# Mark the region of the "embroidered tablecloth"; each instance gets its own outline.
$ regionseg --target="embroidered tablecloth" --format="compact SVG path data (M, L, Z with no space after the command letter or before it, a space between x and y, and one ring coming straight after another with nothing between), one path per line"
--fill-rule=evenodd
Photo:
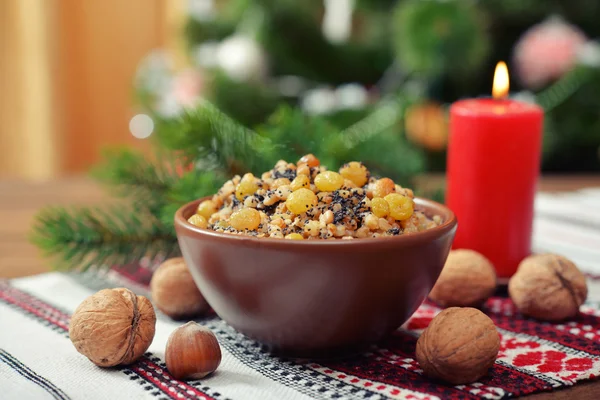
M557 389L600 376L600 281L593 277L600 274L600 191L591 190L567 195L541 195L536 199L535 250L559 252L573 259L589 274L590 297L576 318L559 324L545 323L522 317L507 297L492 297L482 308L494 321L501 335L501 350L496 363L488 376L473 384L452 386L426 379L414 358L415 343L419 335L440 309L430 302L424 303L409 321L388 338L361 355L346 359L320 361L278 358L267 353L262 346L239 333L215 316L199 320L215 333L222 347L223 359L218 372L202 380L185 382L172 379L164 364L164 349L168 335L181 324L159 314L155 338L147 354L131 366L106 369L97 367L76 351L68 338L69 316L82 300L100 288L126 286L140 294L148 295L147 285L152 272L142 266L126 266L103 273L83 274L54 273L0 282L0 398L5 399L258 399L469 399L510 397Z

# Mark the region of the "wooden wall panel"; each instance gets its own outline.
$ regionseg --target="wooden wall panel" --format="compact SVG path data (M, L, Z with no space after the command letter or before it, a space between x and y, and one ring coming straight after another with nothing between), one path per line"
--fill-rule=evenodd
M62 169L69 172L85 170L99 159L99 151L107 145L122 144L143 147L148 145L132 137L128 130L128 123L134 112L132 85L138 63L149 51L162 45L164 37L164 0L60 0L58 4L58 40L60 44L58 73L59 91L63 103L62 118L64 156L61 165Z
M60 151L60 142L56 140L55 112L53 106L52 59L54 48L51 33L53 29L53 10L50 3L39 0L2 0L0 4L0 176L21 176L31 178L47 178L55 174Z
M63 174L82 172L98 161L102 148L111 145L126 145L147 149L150 143L135 139L129 134L128 123L136 111L132 85L138 64L149 51L163 46L181 52L181 30L187 2L180 0L0 0L0 177L49 178Z

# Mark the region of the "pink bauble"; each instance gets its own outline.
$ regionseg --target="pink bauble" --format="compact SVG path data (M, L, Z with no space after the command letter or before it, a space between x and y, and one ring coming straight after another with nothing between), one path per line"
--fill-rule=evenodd
M556 17L552 17L543 22L532 27L521 37L514 49L514 58L517 75L524 85L530 88L538 88L553 80L558 79L575 65L578 51L588 40L584 33L576 27Z
M178 104L184 107L190 107L195 106L201 97L204 86L204 81L203 76L200 71L192 69L188 69L181 72L173 78L172 88L174 97Z

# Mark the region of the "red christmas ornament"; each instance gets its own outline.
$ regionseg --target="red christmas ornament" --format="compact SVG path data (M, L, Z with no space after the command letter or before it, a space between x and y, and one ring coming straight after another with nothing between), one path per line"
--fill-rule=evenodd
M588 40L584 33L576 27L557 17L552 17L543 22L532 27L521 37L514 49L514 58L517 75L525 86L532 88L540 88L549 82L559 78L567 72L575 65L577 58L577 53Z
M192 69L186 69L174 77L173 82L173 94L178 104L184 107L192 107L196 105L202 95L204 87L204 78L200 71Z

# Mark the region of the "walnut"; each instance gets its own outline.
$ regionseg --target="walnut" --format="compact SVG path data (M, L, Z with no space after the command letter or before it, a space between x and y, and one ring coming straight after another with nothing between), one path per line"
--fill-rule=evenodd
M489 260L479 253L472 250L461 249L452 251L451 250L444 267L434 287L429 295L431 299L443 307L462 306L470 306L477 307L487 300L494 292L496 288L496 275L494 267Z
M543 254L528 257L521 262L515 275L510 279L508 288L510 296L515 304L522 314L542 320L557 321L573 317L577 314L580 306L585 302L587 295L587 288L585 276L579 270L574 263L562 256L553 254Z
M136 296L132 291L123 288L102 290L84 300L77 308L70 321L69 336L78 351L87 357L95 364L102 367L131 364L144 354L152 342L155 332L156 316L152 305L148 299L142 296Z
M177 319L196 316L209 310L210 307L197 287L187 266L183 258L179 257L165 260L154 273L150 284L152 299L157 308L172 318Z
M474 382L486 374L488 370L495 362L500 346L500 338L495 326L491 319L476 308L466 308L452 307L442 311L432 320L429 326L418 339L416 349L416 358L424 372L428 376L435 379L440 379L455 385Z

